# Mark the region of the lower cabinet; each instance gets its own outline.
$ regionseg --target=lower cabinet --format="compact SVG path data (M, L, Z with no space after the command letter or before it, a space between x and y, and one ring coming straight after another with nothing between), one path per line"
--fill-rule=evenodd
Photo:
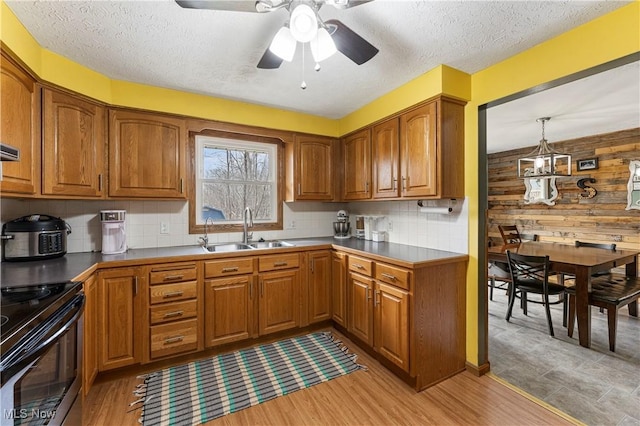
M346 266L347 256L345 253L337 252L332 252L331 263L331 276L332 298L332 318L334 322L347 329L347 264Z
M374 296L374 349L383 356L404 370L409 372L409 293L396 287L376 282Z
M298 327L299 321L299 307L300 303L299 290L299 272L297 268L283 271L266 272L259 275L259 334L263 335Z
M205 280L205 345L209 347L252 338L252 328L254 312L254 277L250 274L230 277Z
M330 250L308 252L307 287L308 293L308 311L309 315L308 319L311 324L332 319L332 287L331 283L332 257Z
M138 267L123 267L103 270L98 273L99 315L99 335L96 339L99 343L99 370L103 371L135 364L141 361L142 349L140 344L143 330L143 314L145 306L143 302L143 280Z
M354 273L349 273L349 294L350 298L348 327L348 331L369 346L373 346L373 327L374 323L373 316L373 304L372 300L374 283L374 279Z
M98 289L96 282L96 276L92 274L84 283L85 304L83 332L83 361L82 365L83 375L83 395L87 395L98 373L99 364L98 349L98 304L99 300Z
M149 335L146 341L145 357L143 361L147 362L166 357L195 351L202 348L199 323L201 298L199 297L201 290L198 268L196 262L186 262L182 263L159 264L148 267L148 307Z

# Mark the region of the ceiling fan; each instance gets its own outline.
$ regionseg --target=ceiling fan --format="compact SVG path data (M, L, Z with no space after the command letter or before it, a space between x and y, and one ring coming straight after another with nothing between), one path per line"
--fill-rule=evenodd
M338 9L346 9L366 3L373 0L190 0L176 0L177 4L184 8L247 12L267 13L283 8L289 10L289 19L276 34L257 65L260 69L276 69L285 61L291 61L295 53L297 42L309 43L313 57L317 63L327 58L338 50L359 66L368 61L378 53L378 49L338 20L321 21L318 12L324 4L329 4Z

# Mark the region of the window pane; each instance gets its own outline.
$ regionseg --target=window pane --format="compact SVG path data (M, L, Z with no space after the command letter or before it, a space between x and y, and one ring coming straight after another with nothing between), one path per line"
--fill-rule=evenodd
M202 221L209 217L215 220L242 221L245 206L252 208L254 220L273 220L272 213L272 186L269 184L265 185L261 184L239 184L217 183L203 183L202 188Z
M229 173L227 164L227 150L225 149L204 146L203 153L204 158L201 178L210 179L218 179L227 180L229 177Z

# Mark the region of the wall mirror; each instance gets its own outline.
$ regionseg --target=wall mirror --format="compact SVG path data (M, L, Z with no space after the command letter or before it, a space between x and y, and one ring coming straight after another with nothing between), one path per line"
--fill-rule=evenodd
M626 210L636 209L640 209L640 160L631 160L629 166L630 174L628 184L628 202Z
M525 178L524 182L526 189L524 197L525 204L530 204L543 203L549 205L555 205L555 201L558 196L558 192L556 184L556 177L552 177L550 178Z

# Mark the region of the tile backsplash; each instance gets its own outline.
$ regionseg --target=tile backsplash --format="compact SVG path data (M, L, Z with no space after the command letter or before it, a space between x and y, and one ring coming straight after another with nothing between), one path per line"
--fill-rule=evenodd
M126 223L127 243L130 248L150 248L183 245L196 245L201 234L188 234L188 201L110 201L1 199L0 204L0 220L3 224L8 221L29 214L47 214L59 217L68 222L73 229L67 240L69 253L101 250L101 224L99 216L100 210L126 210ZM466 200L458 200L453 213L448 215L421 213L415 201L394 201L343 203L304 202L284 203L283 213L284 231L254 231L254 239L278 239L327 236L333 235L333 225L338 210L343 209L349 211L352 229L355 229L355 214L385 215L384 225L388 227L388 241L463 253L468 253L468 209ZM242 239L241 233L216 233L208 235L210 243L237 241ZM167 225L167 233L161 233L161 224Z

